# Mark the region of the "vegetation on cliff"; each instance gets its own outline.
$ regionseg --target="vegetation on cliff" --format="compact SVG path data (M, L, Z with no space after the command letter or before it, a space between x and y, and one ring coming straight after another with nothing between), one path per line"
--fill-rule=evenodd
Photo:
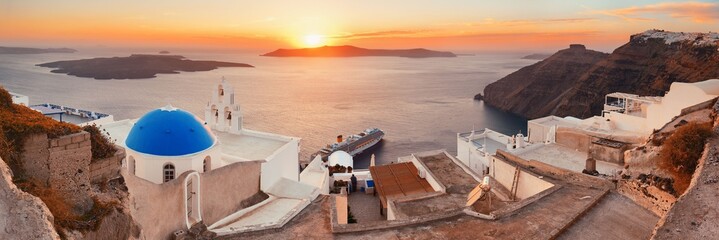
M11 167L17 164L19 156L23 149L23 143L25 138L32 134L43 133L47 134L49 138L53 138L74 133L80 132L80 127L67 123L59 122L27 107L12 103L12 97L4 88L0 87L0 128L2 131L0 138L0 155Z
M706 123L700 124L691 122L679 128L663 142L662 147L660 152L659 167L669 172L672 176L674 180L673 186L677 195L683 194L690 184L693 174L702 155L707 140L712 134L712 128L710 123Z
M82 130L90 133L91 142L92 160L96 160L106 158L112 156L117 152L117 148L114 146L114 142L106 137L106 135L102 132L105 131L100 129L94 124L90 125L82 126Z
M4 88L0 87L0 128L2 132L0 136L0 157L8 163L13 172L13 180L18 188L39 198L43 201L53 215L56 229L91 230L96 229L101 218L116 206L118 202L99 201L95 199L91 210L83 214L78 214L64 196L55 189L27 176L22 170L20 157L24 148L23 144L26 138L33 134L47 134L49 138L55 138L70 134L77 133L83 130L89 132L91 136L91 148L93 159L105 158L113 155L117 150L109 139L103 135L97 126L92 125L81 128L73 124L60 122L46 116L39 112L26 107L12 103L12 97Z

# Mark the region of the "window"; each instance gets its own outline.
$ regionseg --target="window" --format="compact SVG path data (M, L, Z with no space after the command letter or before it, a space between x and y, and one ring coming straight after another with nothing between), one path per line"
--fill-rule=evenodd
M211 170L211 160L210 156L207 156L203 161L203 172L207 172Z
M135 160L133 156L128 156L127 158L128 166L128 170L132 175L136 175L136 165Z
M167 182L173 180L175 177L175 169L174 165L167 163L169 164L165 164L163 168L163 175L164 177L163 182Z

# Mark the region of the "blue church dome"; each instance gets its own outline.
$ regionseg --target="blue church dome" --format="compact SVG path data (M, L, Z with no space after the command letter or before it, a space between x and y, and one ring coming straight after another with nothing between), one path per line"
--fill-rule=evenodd
M163 156L177 156L191 154L203 151L213 146L216 141L211 131L204 125L202 121L192 114L186 111L169 106L148 112L136 122L130 131L126 139L126 146L135 151L142 153Z

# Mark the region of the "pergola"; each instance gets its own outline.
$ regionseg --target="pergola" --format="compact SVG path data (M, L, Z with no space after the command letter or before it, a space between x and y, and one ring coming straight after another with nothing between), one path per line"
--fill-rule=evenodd
M382 210L387 207L387 199L398 197L434 192L434 190L427 180L419 176L417 168L410 162L403 162L405 163L400 163L378 166L371 166L370 171L376 185L376 191L379 193Z

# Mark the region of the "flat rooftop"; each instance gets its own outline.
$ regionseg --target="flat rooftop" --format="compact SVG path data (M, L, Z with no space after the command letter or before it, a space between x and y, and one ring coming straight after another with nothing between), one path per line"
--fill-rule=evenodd
M527 160L536 160L560 168L577 172L581 172L585 169L588 156L586 152L579 151L571 148L556 144L549 144L535 148L516 154L518 156ZM596 170L600 173L610 175L614 175L619 170L620 170L624 167L622 166L601 161L596 161Z
M561 117L553 116L548 116L546 117L529 120L529 122L534 123L540 124L544 126L576 126L580 123L578 122L572 121Z
M419 177L418 171L412 162L403 162L405 163L400 163L378 166L373 166L369 168L376 185L376 189L380 196L382 206L387 208L387 199L434 192L434 190L427 180Z
M396 202L395 205L398 211L397 215L405 217L420 216L443 211L455 210L464 208L467 201L467 194L480 183L467 173L448 156L443 152L439 152L438 154L414 156L424 164L436 179L439 182L446 188L446 194L409 201L400 202Z
M496 141L488 137L480 137L482 138L473 139L472 142L475 147L479 148L483 148L489 154L495 154L497 149L506 149L507 144L502 142Z
M416 156L418 160L420 160L437 179L441 183L446 187L447 194L462 194L464 199L470 191L480 183L471 175L466 172L449 157L443 152L439 153L434 155L421 156L423 155Z
M438 221L427 222L395 228L366 231L353 233L333 234L329 218L330 212L330 196L320 197L282 228L233 235L220 237L220 239L265 239L269 240L280 239L422 239L550 239L557 236L558 231L571 225L575 218L592 206L595 200L602 196L604 190L580 186L568 183L564 187L521 209L516 213L500 220L490 221L473 217L466 215L462 215Z
M258 160L265 159L281 148L283 146L289 142L267 137L256 136L244 134L236 134L214 131L220 143L221 151L226 154L239 157L248 160Z
M258 160L265 159L271 155L276 151L289 142L270 137L256 136L249 134L233 134L224 132L212 131L217 136L222 152L226 154L248 160ZM137 120L124 120L102 125L112 139L116 140L116 144L126 148L125 141L132 127Z

